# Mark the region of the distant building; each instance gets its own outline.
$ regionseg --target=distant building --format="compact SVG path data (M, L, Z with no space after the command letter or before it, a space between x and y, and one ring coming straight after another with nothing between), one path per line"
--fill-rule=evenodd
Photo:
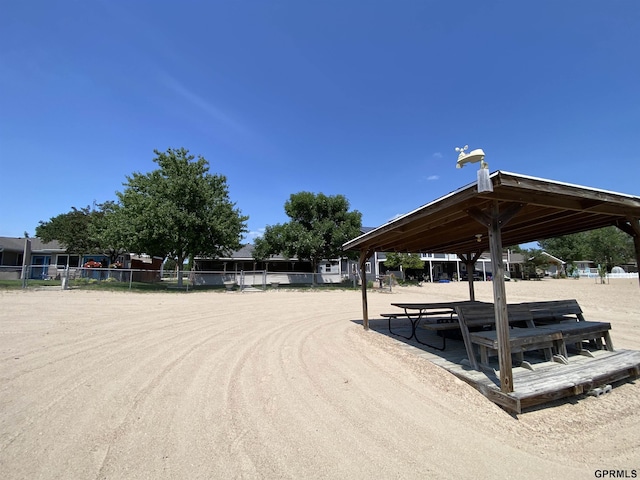
M566 266L566 262L548 253L543 251L542 254L548 260L548 266L545 270L545 275L550 276L558 276L565 275L566 271L565 266Z
M93 262L105 268L109 266L109 256L102 254L92 254L80 255L67 253L66 249L57 241L45 242L38 238L24 238L0 237L0 279L20 279L22 275L22 266L27 267L27 279L51 279L59 277L60 273L68 268L74 270L84 266L89 262ZM142 255L124 254L119 256L117 261L123 268L141 270L145 271L133 273L133 281L159 281L162 259ZM93 271L91 275L102 276L97 271Z

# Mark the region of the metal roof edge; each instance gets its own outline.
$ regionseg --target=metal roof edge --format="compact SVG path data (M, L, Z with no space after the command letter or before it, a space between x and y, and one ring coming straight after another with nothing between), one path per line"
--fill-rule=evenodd
M477 185L475 181L458 189L448 193L409 212L393 219L343 244L343 249L347 249L349 244L354 243L363 238L363 237L372 236L380 230L393 224L398 223L416 213L437 203L453 196ZM500 171L497 171L489 176L493 176Z
M554 180L522 174L499 170L490 175L498 174L498 173L514 177L544 182L569 187L589 190L602 193L610 194L640 200L640 196L633 195L619 192L592 187L584 185L576 184Z

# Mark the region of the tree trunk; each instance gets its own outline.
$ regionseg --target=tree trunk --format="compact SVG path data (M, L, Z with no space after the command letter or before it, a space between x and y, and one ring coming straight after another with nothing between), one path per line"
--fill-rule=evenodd
M179 257L177 260L177 284L178 288L182 288L183 284L183 269L184 257Z
M313 287L317 286L316 275L316 274L318 270L319 260L312 259L312 285Z

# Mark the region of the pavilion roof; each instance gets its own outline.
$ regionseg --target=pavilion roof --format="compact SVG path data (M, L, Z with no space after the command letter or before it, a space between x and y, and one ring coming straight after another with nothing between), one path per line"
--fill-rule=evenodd
M502 245L509 246L615 225L624 225L640 219L640 197L502 171L495 171L490 176L494 191L479 193L475 182L448 194L370 231L344 244L345 250L450 253L466 254L489 249L489 242L486 223L491 221L486 213L495 209L509 218L501 227Z

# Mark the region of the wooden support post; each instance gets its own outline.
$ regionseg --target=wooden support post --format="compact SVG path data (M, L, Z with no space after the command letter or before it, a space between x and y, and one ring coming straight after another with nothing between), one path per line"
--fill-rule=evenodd
M634 239L635 253L636 259L636 265L640 265L640 226L639 228L638 226L639 232L636 236L635 234ZM639 280L640 283L640 274L638 278Z
M490 249L492 265L495 316L498 345L498 352L500 375L500 386L503 393L513 393L513 378L511 354L509 339L509 329L503 259L502 254L502 247L501 228L505 225L525 206L520 203L505 204L501 215L499 209L498 200L494 201L490 212L484 212L474 207L466 211L471 217L488 227Z
M475 301L475 296L474 281L473 276L475 269L475 264L483 252L479 251L474 254L470 252L466 254L458 254L458 257L464 262L466 267L470 301Z
M508 393L513 392L513 378L511 352L509 338L509 329L503 259L502 254L501 224L497 202L493 204L489 233L490 249L493 274L492 278L494 297L494 305L496 321L496 329L498 345L498 350L500 377L500 385L502 393Z
M361 280L362 301L363 315L363 326L365 330L369 329L368 309L367 292L367 287L366 270L365 266L367 258L369 257L369 253L366 249L360 252L359 265Z
M467 261L466 264L467 276L469 292L469 297L470 301L475 301L474 276L474 269L475 265L473 262Z
M628 218L626 222L618 222L616 225L622 230L632 236L634 243L635 254L636 260L636 264L640 266L640 219L636 218ZM640 274L638 278L640 280Z

